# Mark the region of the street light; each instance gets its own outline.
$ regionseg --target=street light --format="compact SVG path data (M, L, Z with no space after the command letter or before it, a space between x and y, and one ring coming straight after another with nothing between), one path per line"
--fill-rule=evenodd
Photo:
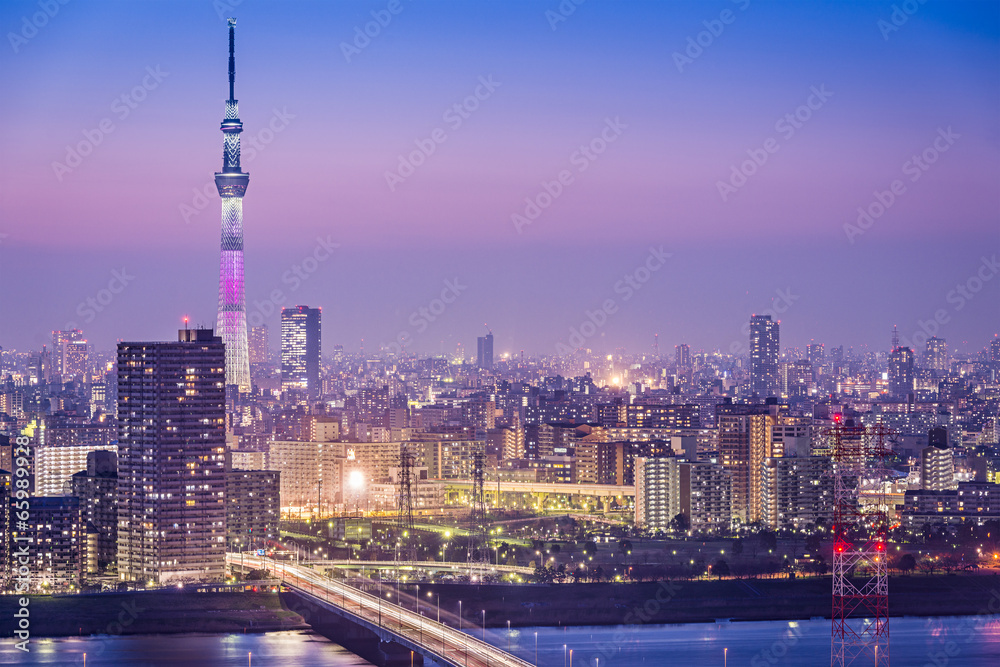
M483 619L482 624L482 628L483 640L485 643L485 610L482 610L482 617Z

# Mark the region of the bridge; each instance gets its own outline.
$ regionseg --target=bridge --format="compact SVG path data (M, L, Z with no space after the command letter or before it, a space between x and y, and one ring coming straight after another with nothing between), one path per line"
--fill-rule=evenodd
M472 572L477 574L483 572L513 574L528 576L535 574L534 568L519 566L443 561L370 561L339 559L335 560L311 560L310 563L317 568L326 569L383 570L397 570L438 572L442 571L459 572Z
M368 631L382 642L395 643L407 650L452 667L531 667L531 663L525 661L474 637L444 624L340 582L328 579L312 569L262 557L229 553L226 557L228 565L249 570L269 570L273 577L281 579L283 586L298 593L324 610Z

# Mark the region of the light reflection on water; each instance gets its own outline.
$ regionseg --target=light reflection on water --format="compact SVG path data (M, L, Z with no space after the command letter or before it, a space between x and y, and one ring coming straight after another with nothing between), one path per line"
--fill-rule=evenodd
M826 620L809 621L559 628L515 628L508 639L506 628L488 631L487 640L506 650L510 639L510 650L534 665L536 632L539 667L563 667L571 649L575 667L628 667L672 665L723 665L723 649L728 648L728 665L758 667L776 666L799 667L829 664L830 622ZM248 653L252 652L252 666L277 665L303 667L344 667L370 664L320 635L295 631L262 634L114 636L110 637L33 639L28 655L15 649L11 640L0 643L0 664L82 666L82 652L88 652L87 666L145 667L202 665L237 666L248 665ZM1000 665L1000 619L996 617L950 617L946 618L893 618L890 622L892 665L910 667L983 667Z

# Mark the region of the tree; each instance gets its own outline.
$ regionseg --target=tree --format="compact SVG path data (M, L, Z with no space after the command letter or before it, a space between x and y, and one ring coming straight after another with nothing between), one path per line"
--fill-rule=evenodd
M724 576L730 576L730 569L727 561L723 559L719 559L713 566L712 573L714 574L720 579Z
M584 543L582 550L585 555L591 556L595 555L598 549L596 542L591 540Z
M626 554L632 550L632 543L628 539L624 539L620 541L618 546L619 550L622 554Z
M744 543L742 538L739 538L734 541L732 550L735 555L742 555L744 548Z
M670 524L671 530L677 533L682 533L687 532L690 528L690 519L683 513L679 513L671 519Z
M897 569L906 574L908 574L914 570L917 565L915 557L911 554L903 554L897 561L896 564Z
M821 536L817 533L813 533L808 536L806 540L806 548L811 552L818 552L821 548Z

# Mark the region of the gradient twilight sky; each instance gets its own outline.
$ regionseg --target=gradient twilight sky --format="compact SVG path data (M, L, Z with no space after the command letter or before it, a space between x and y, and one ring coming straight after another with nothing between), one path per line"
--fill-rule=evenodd
M647 351L658 332L662 352L683 341L705 351L746 342L743 323L779 298L782 347L818 342L885 349L894 323L907 340L941 310L940 334L957 351L978 351L1000 328L1000 201L1000 2L766 2L762 0L666 2L588 1L555 24L560 2L399 1L400 12L348 61L342 47L391 2L163 1L159 2L67 2L37 30L25 26L48 0L0 3L0 347L26 350L50 342L50 331L76 322L99 349L110 349L116 339L169 340L183 315L212 326L217 308L219 203L210 179L221 164L223 101L228 95L225 15L238 16L236 93L243 122L243 168L251 174L244 210L248 314L269 324L274 347L279 323L269 304L323 306L324 347L373 350L405 333L414 352L472 351L487 322L500 352L550 353L609 298L616 307L587 347ZM574 175L559 197L519 234L511 219L565 169ZM405 181L390 189L385 175L439 127L447 137ZM869 229L849 239L845 228L898 178L905 189ZM777 150L724 202L717 185L770 139ZM615 284L646 263L652 246L672 255L629 299ZM448 109L473 94L482 78L499 83L458 126ZM624 126L603 153L581 163L579 147L600 136L609 118ZM313 254L320 238L340 246L298 284L290 271ZM831 93L794 132L778 122L807 102L814 88ZM911 162L950 127L953 138L914 182ZM725 12L721 32L679 68L675 57ZM433 323L419 315L456 278L463 290ZM68 173L53 167L89 135L101 139ZM127 285L97 310L85 305L109 287L114 271L125 272ZM145 80L148 89L132 109L119 100ZM895 4L916 12L890 32ZM975 294L952 292L971 279Z

